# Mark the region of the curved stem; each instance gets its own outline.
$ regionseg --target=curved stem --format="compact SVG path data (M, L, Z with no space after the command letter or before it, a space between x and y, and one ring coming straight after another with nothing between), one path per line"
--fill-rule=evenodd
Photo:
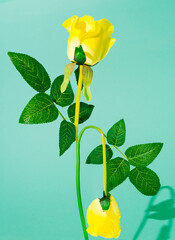
M96 130L101 134L103 149L103 190L106 196L107 196L107 184L106 179L107 181L106 161L106 152L105 137L103 131L99 128L95 126L86 126L86 127L82 129L76 140L76 155L77 159L76 172L76 183L77 197L79 210L80 216L81 221L84 235L85 240L88 240L88 235L86 230L86 226L83 209L82 204L81 196L80 179L80 142L83 134L85 130L91 128Z
M83 134L85 130L91 128L97 130L101 135L102 140L103 154L103 191L106 196L107 196L107 174L106 159L106 149L105 140L105 136L102 130L99 128L95 126L91 125L92 126L87 126L82 129L78 137L77 144L77 148L80 149L80 142ZM79 160L80 158L80 151L79 153Z
M82 129L78 137L78 141L79 143L85 130L91 128L97 130L97 131L105 136L103 132L100 128L96 127L97 126L89 125L91 126L87 126Z

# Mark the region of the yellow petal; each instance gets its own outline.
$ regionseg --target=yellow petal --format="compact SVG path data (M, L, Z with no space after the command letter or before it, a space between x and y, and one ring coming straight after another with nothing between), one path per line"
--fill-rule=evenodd
M67 29L68 32L71 32L72 27L78 20L78 16L74 15L76 16L73 16L65 21L63 22L62 26L66 29Z
M86 15L84 16L79 19L80 22L84 22L85 26L85 31L87 32L96 30L95 29L95 19L94 21L93 17Z
M109 45L109 49L112 47L116 40L117 39L113 38L111 39L110 40Z
M97 32L99 33L98 35L94 37L92 35L92 38L88 37L84 39L82 45L85 53L87 57L86 64L90 65L94 65L99 62L106 56L113 44L114 44L115 41L116 40L111 38L111 35L114 29L114 26L106 19L101 19L96 22L96 29L98 25L98 27L101 31Z
M81 45L85 39L90 38L95 38L99 36L101 31L101 29L97 24L93 18L94 17L88 16L86 15L79 19L79 23L81 26L80 43Z
M103 53L101 57L102 60L105 56L106 56L110 49L113 45L115 43L116 39L112 38L108 40L107 39L105 51Z
M80 38L75 35L73 35L71 34L68 41L67 55L70 60L70 61L74 61L74 58L75 48L79 46L80 44Z
M99 199L94 200L89 207L87 211L87 221L89 225L87 232L93 236L99 236L107 238L118 238L120 234L121 229L120 228L120 214L119 209L117 203L112 195L110 197L110 206L108 210L104 211L103 210L101 206L100 201Z
M102 36L106 36L103 39L103 44L104 46L103 51L101 56L101 60L105 57L114 43L115 43L116 39L112 38L111 39L111 34L112 34L114 30L114 26L106 19L102 19L96 22L101 26L102 30L103 28L103 33L106 33Z
M100 25L104 32L109 34L110 36L112 34L114 30L114 27L107 19L103 18L105 19L98 20L97 23L98 24Z
M86 61L85 63L89 65L94 65L100 61L101 60L102 50L103 52L103 47L104 47L102 43L101 45L101 39L100 37L96 37L94 38L88 38L84 39L83 43L82 41L82 46L86 56Z

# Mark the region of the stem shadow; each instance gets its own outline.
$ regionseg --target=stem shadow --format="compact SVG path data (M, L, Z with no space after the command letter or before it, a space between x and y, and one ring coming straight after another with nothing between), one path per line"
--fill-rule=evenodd
M157 237L155 240L166 240L170 239L170 235L172 228L173 224L173 220L175 217L175 192L173 188L169 186L162 186L159 191L156 195L151 198L145 211L145 214L134 236L132 240L138 240L141 233L146 225L147 221L151 219L156 220L162 221L163 220L167 220L167 224L166 224L161 227ZM154 204L155 201L159 195L162 190L168 190L170 195L170 198L157 204Z

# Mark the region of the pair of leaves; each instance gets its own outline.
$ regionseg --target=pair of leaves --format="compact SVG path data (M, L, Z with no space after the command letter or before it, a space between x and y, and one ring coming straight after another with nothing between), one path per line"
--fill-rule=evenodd
M131 182L139 191L145 195L151 196L156 194L160 188L160 181L156 173L147 167L157 156L161 150L163 145L162 143L150 143L146 144L142 144L133 146L127 149L125 153L130 164L136 167L130 173L129 178Z
M23 111L20 118L19 122L26 124L34 124L45 123L53 121L58 117L58 111L54 104L54 102L60 106L64 107L70 105L74 99L74 95L70 82L65 92L61 94L60 88L63 81L64 77L63 75L56 78L52 84L51 89L50 96L44 93L44 92L50 88L51 82L48 74L44 67L35 59L25 54L10 52L8 54L12 62L16 68L20 73L26 82L33 88L40 93L34 96L29 102Z
M45 94L44 92L50 88L51 82L48 74L43 66L35 59L25 54L10 52L8 54L12 62L16 68L20 73L26 82L39 93L37 94L32 98L24 109L20 117L19 122L25 124L34 124L45 123L53 121L57 118L59 114L57 109L52 99L49 95Z
M108 191L110 191L119 185L129 176L129 178L131 182L142 194L150 196L157 194L160 188L160 182L159 178L155 172L150 169L146 167L140 168L134 168L130 173L130 165L128 161L119 157L109 161L107 164L107 187Z
M74 95L72 90L71 85L69 85L64 93L60 93L60 87L63 80L63 76L58 76L60 77L56 78L52 85L51 90L51 96L50 96L45 93L41 93L37 94L32 98L24 109L22 113L19 121L20 123L29 124L34 124L47 123L56 120L58 116L58 110L55 105L54 101L59 105L63 107L68 105L73 102Z

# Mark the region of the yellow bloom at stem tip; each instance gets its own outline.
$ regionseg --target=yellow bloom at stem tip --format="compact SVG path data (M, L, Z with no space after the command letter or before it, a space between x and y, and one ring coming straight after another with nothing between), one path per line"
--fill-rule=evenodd
M120 234L121 229L120 226L120 212L116 201L112 195L110 197L110 206L108 210L103 210L102 207L100 203L100 199L97 199L92 202L87 211L87 221L89 225L87 232L93 236L98 237L96 236L100 236L106 238L118 238Z
M74 56L75 48L80 46L81 45L83 49L86 56L86 59L85 64L90 65L94 65L103 59L106 55L114 43L116 39L112 38L111 37L112 32L113 34L114 27L106 18L96 21L90 16L86 15L80 18L79 19L76 15L68 19L63 23L63 27L67 29L67 30L70 34L68 41L67 53L68 57L71 61L74 61Z

